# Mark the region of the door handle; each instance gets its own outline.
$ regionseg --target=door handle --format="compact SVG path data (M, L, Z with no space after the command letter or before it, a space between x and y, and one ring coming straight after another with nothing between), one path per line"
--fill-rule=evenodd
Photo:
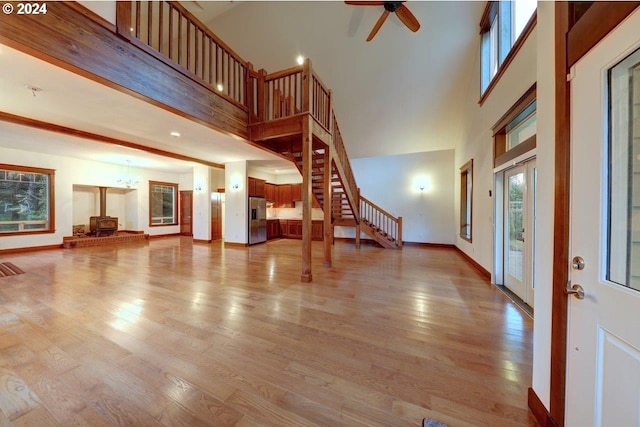
M570 282L567 282L567 286L564 289L564 293L567 295L572 295L578 299L579 300L583 300L585 296L585 294L584 290L582 286L578 284L573 284L572 286Z

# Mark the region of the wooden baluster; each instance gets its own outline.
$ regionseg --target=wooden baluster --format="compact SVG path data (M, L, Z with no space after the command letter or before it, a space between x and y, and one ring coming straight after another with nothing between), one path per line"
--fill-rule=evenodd
M140 14L141 7L141 3L140 1L136 1L136 17L135 36L136 38L140 38L140 22L141 16L140 18L141 12Z
M294 86L294 98L295 102L294 109L294 113L297 113L297 108L303 104L298 100L298 92L299 80L301 77L301 73L296 73L295 77Z
M148 15L147 20L147 43L150 47L154 47L152 45L152 30L153 26L152 22L153 10L153 3L152 1L148 1L147 6L147 11Z
M179 10L178 13L178 64L182 64L182 40L183 40L182 36L183 32L182 29L182 25L183 19L182 14Z
M175 62L173 51L173 40L174 36L173 31L173 20L174 22L173 13L173 6L169 3L168 2L169 8L169 25L168 40L169 54L169 58Z
M187 18L187 39L186 62L186 66L187 70L191 70L191 23L190 19Z
M193 71L196 76L199 76L199 68L200 64L198 46L198 38L200 31L198 27L194 25L194 67Z
M159 2L159 30L158 41L159 51L163 54L165 54L164 49L163 42L164 14L164 10L165 4L163 1Z
M226 72L226 85L227 89L226 94L231 97L233 87L232 72L232 59L228 51L224 50L226 58L226 65L227 63Z
M203 30L202 34L201 43L202 67L202 79L206 81L206 49L205 34Z

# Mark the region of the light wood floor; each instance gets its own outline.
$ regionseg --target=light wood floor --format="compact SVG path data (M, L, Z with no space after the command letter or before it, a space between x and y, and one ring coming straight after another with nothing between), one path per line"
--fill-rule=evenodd
M46 251L3 256L2 261L13 262L27 274L0 278L0 426L293 426L418 426L424 416L434 418L453 426L535 426L525 403L532 370L532 320L478 274L455 250L405 247L402 252L338 242L334 249L334 268L322 268L322 243L314 243L313 283L300 284L300 241L280 240L249 248L222 249L221 245L192 244L188 238L168 238L130 246Z

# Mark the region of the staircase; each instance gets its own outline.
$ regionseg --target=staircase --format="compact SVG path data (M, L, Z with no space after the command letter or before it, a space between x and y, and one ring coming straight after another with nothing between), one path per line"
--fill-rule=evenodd
M332 93L314 71L308 58L302 65L268 74L265 70L255 71L251 63L244 60L232 50L209 29L178 2L164 0L151 2L136 0L129 2L117 2L117 33L164 62L172 61L174 66L183 68L188 76L243 113L232 119L245 118L249 140L294 162L306 182L310 182L312 205L325 210L325 231L330 219L331 226L351 226L356 228L356 240L358 244L361 230L385 248L402 248L402 218L396 218L360 195L332 106ZM311 281L310 243L310 229L303 238L303 281ZM325 265L331 265L330 237L334 235L331 229L331 234L325 234ZM309 150L311 166L307 169L303 163L303 150ZM310 215L309 209L304 209L305 215ZM180 25L172 25L175 20Z

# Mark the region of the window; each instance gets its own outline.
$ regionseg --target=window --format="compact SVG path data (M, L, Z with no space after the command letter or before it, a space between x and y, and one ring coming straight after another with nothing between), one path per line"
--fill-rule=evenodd
M534 0L517 0L515 1L498 1L488 2L487 7L480 23L481 31L481 92L483 96L500 71L508 64L511 51L517 51L526 37L519 37L535 24L533 17L538 2Z
M470 242L472 241L472 190L473 168L473 159L472 159L460 168L461 178L460 205L460 237Z
M536 148L537 117L536 110L537 106L536 97L536 85L534 84L505 114L492 128L494 140L494 167L498 167L507 163Z
M40 232L54 232L54 199L53 194L54 170L34 168L29 167L0 164L0 234L4 235Z
M177 225L177 199L178 185L176 184L150 181L150 226Z

